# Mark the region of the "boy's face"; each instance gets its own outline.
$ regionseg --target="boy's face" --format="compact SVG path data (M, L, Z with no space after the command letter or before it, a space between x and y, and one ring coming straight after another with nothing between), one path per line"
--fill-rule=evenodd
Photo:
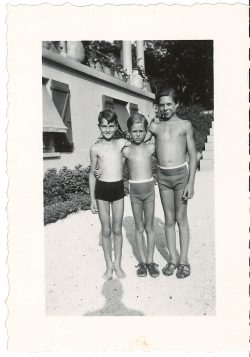
M159 106L160 112L162 117L166 119L170 119L176 112L177 106L178 108L178 103L175 103L172 97L170 96L164 96L160 98L159 102Z
M99 127L104 139L107 140L111 140L115 135L118 128L118 127L115 122L109 122L105 119L103 118Z
M130 132L130 134L131 138L134 143L139 144L143 142L146 134L146 131L143 124L139 123L135 123L137 124L132 125Z

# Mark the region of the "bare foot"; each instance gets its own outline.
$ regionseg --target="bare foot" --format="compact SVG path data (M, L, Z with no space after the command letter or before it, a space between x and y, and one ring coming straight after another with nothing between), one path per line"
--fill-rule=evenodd
M107 269L103 275L103 278L106 280L111 280L113 276L113 269L111 268L107 268Z
M126 275L124 271L122 270L120 266L114 264L113 266L113 270L114 270L118 279L121 279L125 277Z

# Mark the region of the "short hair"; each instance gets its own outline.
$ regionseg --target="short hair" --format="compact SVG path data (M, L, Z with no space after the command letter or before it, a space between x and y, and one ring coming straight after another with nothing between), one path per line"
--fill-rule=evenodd
M176 104L177 103L179 102L179 94L175 88L173 87L168 87L166 88L165 88L158 94L158 98L157 102L159 103L161 97L168 96L172 97L172 98Z
M127 126L129 131L131 131L131 129L134 124L138 124L139 123L144 125L145 130L146 130L148 126L148 122L144 115L137 113L139 114L135 114L129 117L127 121Z
M102 120L102 119L106 119L108 123L114 122L117 126L118 124L117 113L110 109L105 109L99 113L98 120L98 124L100 127Z

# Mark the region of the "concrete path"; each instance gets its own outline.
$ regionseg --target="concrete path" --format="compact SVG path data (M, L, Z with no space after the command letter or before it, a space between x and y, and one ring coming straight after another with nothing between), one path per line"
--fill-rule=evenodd
M123 231L124 240L122 266L127 276L119 281L115 276L113 280L106 282L102 279L102 275L105 270L105 266L102 248L99 244L100 225L97 215L93 215L90 211L84 211L70 216L53 224L45 226L45 258L46 280L46 310L48 315L73 315L77 316L88 315L181 315L215 315L215 258L214 235L214 191L213 172L198 172L196 176L195 196L189 203L189 219L191 234L189 260L192 267L191 276L185 280L178 279L174 276L166 277L161 273L159 277L154 279L149 276L142 278L137 278L135 265L137 265L134 235L134 226L129 198L125 197L125 209ZM155 236L156 241L155 260L159 265L160 271L166 263L167 252L164 234L164 219L157 186L156 189Z

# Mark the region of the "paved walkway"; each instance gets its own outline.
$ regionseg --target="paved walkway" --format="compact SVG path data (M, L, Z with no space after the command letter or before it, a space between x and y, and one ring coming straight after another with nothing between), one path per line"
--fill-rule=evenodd
M128 197L125 198L125 209L123 231L124 240L122 265L127 277L120 280L116 279L106 282L101 278L105 268L102 247L99 246L99 237L100 227L97 215L93 215L90 211L84 211L70 216L53 224L45 226L45 257L46 279L46 312L51 315L73 315L77 316L88 315L177 315L215 315L215 258L214 235L214 191L213 172L198 172L196 176L195 195L189 203L189 218L191 234L189 260L192 267L191 276L185 280L178 279L174 276L166 277L162 274L154 279L149 276L142 278L137 278L135 265L137 265L134 235L134 226L130 204ZM156 189L155 236L156 241L155 260L161 269L166 263L167 252L164 234L164 225L163 214L157 186Z

